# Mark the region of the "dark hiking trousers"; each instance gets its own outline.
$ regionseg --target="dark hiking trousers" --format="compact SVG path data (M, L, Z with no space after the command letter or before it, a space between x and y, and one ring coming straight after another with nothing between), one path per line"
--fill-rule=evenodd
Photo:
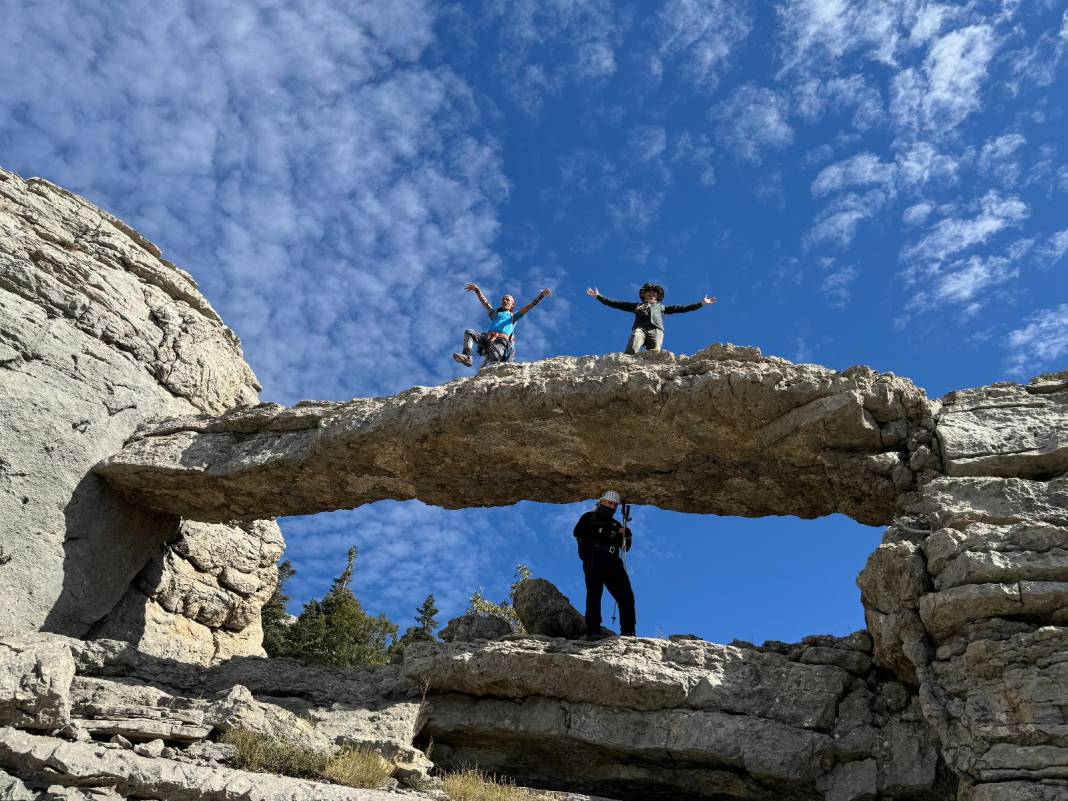
M588 545L583 548L583 567L587 592L585 616L587 635L597 635L601 631L601 605L603 590L606 587L619 606L620 624L620 633L624 636L635 636L636 615L633 591L622 559L604 548Z
M510 362L514 353L514 347L511 340L496 339L491 341L486 339L486 334L468 328L464 334L464 341L463 354L470 355L473 347L477 348L478 354L484 357L483 367L487 363Z

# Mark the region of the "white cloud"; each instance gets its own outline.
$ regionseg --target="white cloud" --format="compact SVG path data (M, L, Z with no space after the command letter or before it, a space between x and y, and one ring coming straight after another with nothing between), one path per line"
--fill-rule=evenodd
M674 151L671 157L671 162L685 164L696 171L697 179L702 186L709 187L715 185L715 174L712 159L714 151L709 143L709 139L705 134L694 135L684 131L676 141Z
M1052 266L1058 263L1068 251L1068 228L1067 228L1051 235L1043 246L1039 248L1038 254L1041 264L1046 267Z
M662 192L652 191L645 192L634 189L626 189L620 196L609 201L608 206L608 213L618 231L640 231L645 229L657 218L665 196Z
M928 142L916 142L907 146L898 153L897 158L901 178L907 185L920 186L933 182L951 183L957 180L960 164L956 158L940 152Z
M837 112L850 108L855 108L852 123L857 130L867 130L881 123L884 117L883 100L878 89L869 85L863 75L856 74L841 78L824 79L810 78L799 82L794 88L794 101L800 116L808 121L818 120L827 111Z
M713 88L718 82L720 73L726 68L732 50L747 38L752 27L752 21L742 0L666 0L657 14L656 29L659 51L663 58L682 60L684 75L699 88Z
M628 150L632 157L640 161L651 161L661 158L667 146L667 137L665 129L661 126L651 125L643 125L632 128L628 135Z
M1065 41L1051 32L1047 32L1032 45L1012 52L1007 55L1009 73L1011 77L1006 83L1013 96L1019 93L1023 85L1028 84L1040 87L1046 87L1052 85L1056 79L1057 71L1065 52Z
M832 65L851 52L861 51L869 58L887 64L894 64L901 36L900 28L905 4L884 2L884 0L787 0L777 7L781 23L780 46L784 72L799 69L814 69Z
M989 140L982 147L979 163L981 169L989 169L995 162L1004 160L1008 158L1027 142L1026 138L1019 133L1003 135Z
M845 306L851 297L849 287L857 276L857 271L851 266L839 266L833 258L825 258L820 260L821 265L824 270L824 276L819 287L831 306L839 308Z
M1009 352L1008 365L1010 373L1024 376L1037 374L1045 368L1064 369L1063 361L1068 354L1068 304L1061 304L1053 308L1039 310L1033 314L1024 326L1011 331L1006 341L1006 348Z
M909 42L914 45L920 45L929 41L939 33L947 23L961 9L955 9L949 6L933 3L924 5L916 14L915 21L909 33Z
M997 36L990 25L973 25L953 31L932 42L922 69L910 68L898 73L892 83L891 111L900 129L912 132L926 132L935 136L944 135L982 107L980 97L989 64L997 48Z
M736 88L728 98L713 109L710 115L716 124L716 135L723 145L744 160L754 163L761 163L763 150L784 148L793 142L794 132L787 122L788 106L786 97L782 93L750 84Z
M822 243L830 244L844 249L849 246L856 234L857 227L862 221L873 217L887 205L891 198L889 193L876 189L863 194L849 193L836 197L831 204L817 215L815 223L804 239L804 247L810 248Z
M939 273L934 281L933 294L936 300L943 302L965 303L973 300L981 291L1010 280L1018 276L1019 272L1009 259L998 257L985 258L977 256L973 256L968 259L954 264Z
M1021 224L1031 213L1026 203L1015 197L1006 197L992 190L979 201L977 214L971 218L951 217L940 220L921 241L903 250L903 258L907 261L944 261L961 252L983 243L1003 229Z
M500 39L498 45L498 67L505 83L506 90L523 110L534 117L541 113L545 97L558 93L566 85L603 81L617 72L616 52L628 24L610 0L487 0L485 7L487 18L500 24Z
M902 218L904 223L908 225L922 225L933 211L935 207L930 203L925 201L921 201L907 208L903 214Z
M817 197L846 187L861 187L874 185L892 189L897 177L897 168L895 164L882 162L875 154L868 152L858 154L850 158L824 168L818 175L812 185L812 194Z

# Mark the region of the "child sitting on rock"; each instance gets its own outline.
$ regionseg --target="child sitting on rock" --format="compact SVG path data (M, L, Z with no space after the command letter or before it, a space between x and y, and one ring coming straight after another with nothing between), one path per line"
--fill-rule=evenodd
M640 303L611 300L601 295L596 288L587 288L586 293L603 304L612 308L634 313L634 320L629 341L624 352L633 355L643 347L649 351L656 351L661 349L664 337L663 315L691 312L716 302L716 297L705 296L700 302L687 305L663 305L664 289L660 284L646 283L639 290Z
M454 360L468 367L472 366L472 346L477 347L477 353L484 358L480 369L488 363L510 362L514 354L514 329L519 320L545 297L551 296L551 291L547 288L543 289L535 299L517 312L513 311L515 307L515 298L509 294L504 295L499 308L494 309L478 286L469 282L464 288L467 292L474 292L481 303L485 308L491 321L488 332L480 332L473 329L466 329L464 335L464 343L462 352L453 354Z

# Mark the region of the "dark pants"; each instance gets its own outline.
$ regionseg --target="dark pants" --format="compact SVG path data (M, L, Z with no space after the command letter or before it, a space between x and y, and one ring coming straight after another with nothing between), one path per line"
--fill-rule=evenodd
M636 615L634 594L622 559L606 550L591 545L583 548L583 567L587 592L585 615L587 634L592 635L599 634L601 629L601 604L603 589L607 588L619 607L620 623L620 633L624 636L635 636Z
M473 347L476 347L479 355L484 357L483 365L488 363L510 362L515 351L511 340L505 340L499 339L489 340L485 334L468 328L464 334L464 341L463 354L470 355Z

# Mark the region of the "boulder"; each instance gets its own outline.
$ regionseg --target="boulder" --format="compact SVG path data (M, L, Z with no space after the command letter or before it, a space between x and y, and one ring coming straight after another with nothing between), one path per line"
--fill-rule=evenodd
M450 620L447 624L439 633L440 638L447 642L464 642L480 640L499 640L513 633L510 624L502 618L492 615L476 613L470 613Z
M585 635L585 619L570 603L568 599L551 583L545 579L533 578L520 582L514 595L513 604L516 613L527 632L531 634L572 639L579 639Z

